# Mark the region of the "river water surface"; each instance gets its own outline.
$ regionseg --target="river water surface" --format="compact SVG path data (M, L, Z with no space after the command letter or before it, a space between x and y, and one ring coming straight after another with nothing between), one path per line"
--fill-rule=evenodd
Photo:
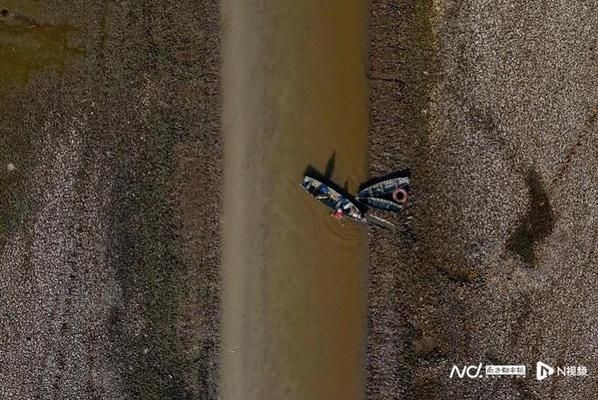
M298 184L307 166L323 171L333 166L332 180L353 192L366 177L368 112L367 108L366 53L367 3L363 1L251 1L227 0L223 6L224 45L223 60L225 155L225 179L223 229L224 326L222 386L223 399L357 399L362 397L366 301L367 244L365 228L349 222L341 224L328 216L329 211L304 192Z

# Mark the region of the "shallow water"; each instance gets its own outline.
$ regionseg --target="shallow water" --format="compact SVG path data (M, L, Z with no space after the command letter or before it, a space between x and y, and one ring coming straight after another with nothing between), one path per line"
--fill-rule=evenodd
M342 224L328 217L329 211L304 192L299 185L304 170L310 165L322 172L334 163L332 180L352 191L366 177L367 157L367 87L365 70L367 3L362 1L246 2L227 0L222 8L225 33L223 83L224 88L225 178L223 236L224 302L223 317L224 323L222 387L223 399L356 399L362 397L363 385L362 364L365 332L367 247L365 228L349 222Z
M69 38L77 34L78 30L74 27L66 24L51 24L41 22L40 16L44 14L39 1L7 1L0 4L0 84L13 83L24 85L28 83L33 73L46 68L53 68L62 74L66 63L73 60L76 56L84 54L84 50L71 45Z

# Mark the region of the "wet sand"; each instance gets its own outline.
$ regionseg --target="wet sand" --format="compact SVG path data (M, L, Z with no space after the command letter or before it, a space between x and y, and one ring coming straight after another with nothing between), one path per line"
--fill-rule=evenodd
M286 1L275 3L225 1L223 15L225 39L223 54L225 173L223 236L223 276L224 280L222 397L226 399L360 399L364 384L363 364L365 340L367 245L364 227L349 223L342 225L327 216L329 211L306 194L299 184L306 167L311 166L323 173L327 166L333 167L333 180L353 191L365 177L367 165L367 92L365 72L366 30L366 3L361 1L305 2Z

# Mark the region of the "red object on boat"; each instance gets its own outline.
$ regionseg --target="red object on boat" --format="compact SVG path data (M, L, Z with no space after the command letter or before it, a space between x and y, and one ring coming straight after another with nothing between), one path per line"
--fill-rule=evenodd
M344 213L343 211L339 209L338 211L337 209L333 215L333 217L340 220L341 219L344 217Z

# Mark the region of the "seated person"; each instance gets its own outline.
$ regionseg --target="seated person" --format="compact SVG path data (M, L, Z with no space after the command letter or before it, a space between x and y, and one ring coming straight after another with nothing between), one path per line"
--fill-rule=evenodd
M329 188L325 184L321 184L318 189L316 193L317 193L316 198L319 200L323 200L329 198L330 196Z

